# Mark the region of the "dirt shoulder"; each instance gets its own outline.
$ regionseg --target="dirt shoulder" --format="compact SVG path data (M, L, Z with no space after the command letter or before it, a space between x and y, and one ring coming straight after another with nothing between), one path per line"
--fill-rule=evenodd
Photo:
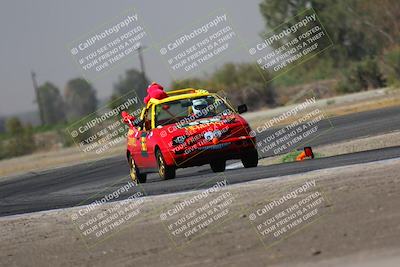
M107 154L100 157L94 153L84 153L77 147L64 148L56 151L43 152L2 160L0 162L0 178L19 175L29 172L37 172L42 171L84 163L88 163L93 161L115 156L118 155L124 156L126 150L125 143L114 147L107 152Z
M314 171L297 175L266 179L224 187L219 193L234 196L234 200L229 206L229 221L216 221L200 231L200 235L181 239L178 244L159 215L186 199L199 195L198 191L167 195L145 197L136 220L126 225L103 242L97 243L89 248L85 245L88 240L72 223L71 218L81 207L0 218L0 232L2 248L0 252L0 266L110 266L292 266L366 266L372 263L381 266L391 266L399 260L400 244L400 213L398 207L400 200L400 178L397 173L400 166L400 159ZM321 215L317 220L297 226L295 232L278 238L273 242L263 239L250 219L252 213L302 185L313 180L326 200L317 208ZM108 209L117 206L119 202L104 205ZM299 198L307 194L299 193Z
M317 146L313 147L313 151L320 157L327 157L346 154L383 148L389 147L400 146L400 131L388 133L375 136L359 138L347 141L332 144ZM279 163L282 163L283 155L264 158L259 160L259 165L266 166Z
M356 93L316 100L316 102L312 106L321 110L329 118L346 115L359 112L368 111L391 107L400 105L400 90L391 88L384 88L375 90ZM267 121L282 114L287 111L295 107L298 104L293 104L272 109L268 109L247 113L243 115L249 122L253 128L262 125ZM289 118L274 125L284 125L293 122L294 118Z

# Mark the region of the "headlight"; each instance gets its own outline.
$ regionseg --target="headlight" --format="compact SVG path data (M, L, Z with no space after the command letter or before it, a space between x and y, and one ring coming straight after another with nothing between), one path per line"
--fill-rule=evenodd
M214 136L213 132L212 132L208 131L210 132L206 132L204 133L204 137L207 141L211 141L212 140Z
M219 130L215 130L213 133L214 137L219 138L221 138L222 134L223 133Z

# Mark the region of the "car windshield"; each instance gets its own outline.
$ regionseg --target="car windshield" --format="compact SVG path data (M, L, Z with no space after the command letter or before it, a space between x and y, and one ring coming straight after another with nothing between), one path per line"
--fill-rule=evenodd
M155 113L156 127L161 125L165 125L174 123L179 122L186 119L193 120L201 118L205 118L232 113L231 108L221 99L217 97L211 96L204 96L206 97L188 98L178 100L156 105L155 109Z

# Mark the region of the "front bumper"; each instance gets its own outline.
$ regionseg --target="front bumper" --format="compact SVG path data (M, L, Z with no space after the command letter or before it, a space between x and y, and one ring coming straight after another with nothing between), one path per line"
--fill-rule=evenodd
M178 150L172 151L170 150L163 154L168 165L174 165L178 167L186 167L204 165L216 160L222 160L239 159L246 153L250 151L254 151L256 142L255 137L247 136L242 136L240 137L233 137L222 139L216 144L209 142L203 144L200 142L191 146L182 148Z

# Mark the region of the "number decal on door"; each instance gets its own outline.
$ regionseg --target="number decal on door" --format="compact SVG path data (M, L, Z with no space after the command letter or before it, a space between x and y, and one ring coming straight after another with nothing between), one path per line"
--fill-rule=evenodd
M148 156L146 140L147 133L143 131L141 134L140 138L141 146L141 153L143 157L147 157Z

